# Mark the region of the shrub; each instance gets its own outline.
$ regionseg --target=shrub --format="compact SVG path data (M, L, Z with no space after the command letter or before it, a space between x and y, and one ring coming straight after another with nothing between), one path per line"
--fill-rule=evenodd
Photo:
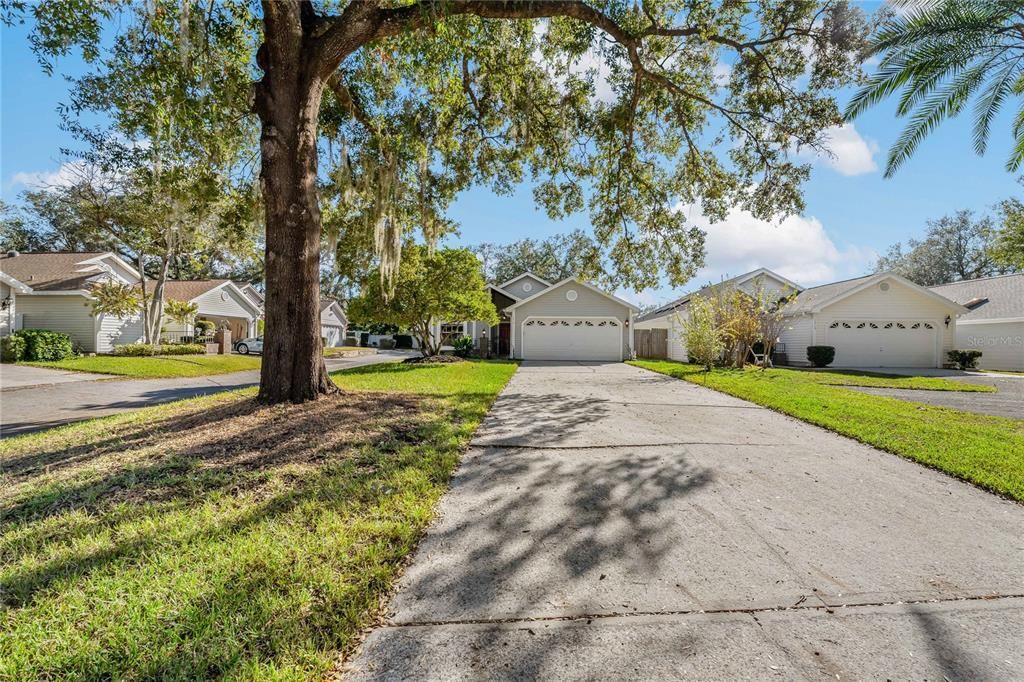
M474 342L471 336L462 336L455 339L453 345L455 355L461 358L469 357L474 350Z
M354 337L348 336L343 340L343 346L350 347L357 347L359 344L358 340Z
M58 361L74 356L75 352L70 337L66 334L49 330L33 329L16 331L14 335L23 338L25 343L23 359L29 361Z
M955 349L947 352L947 357L950 362L954 363L962 370L973 369L977 367L977 360L983 356L982 351L977 350Z
M155 354L155 349L151 344L141 343L135 343L133 344L122 344L113 346L112 354L118 356L129 356L134 357L147 356L151 356Z
M835 355L835 348L831 346L808 346L806 353L808 361L815 367L825 367L833 362Z
M181 343L177 344L163 345L158 349L156 354L163 355L199 355L207 353L205 344L189 343Z
M397 334L393 337L396 343L396 348L401 349L413 349L413 336L406 334Z
M9 363L13 362L17 362L23 359L25 351L25 339L17 335L11 335L0 338L0 361Z
M205 336L212 335L215 329L215 323L209 320L201 319L195 321L194 325L197 336Z
M384 338L379 341L379 348L384 349L391 349L395 348L395 340L393 339Z
M159 346L142 343L115 345L112 354L117 356L136 357L143 357L161 355L198 355L206 353L206 346L202 344L170 344Z
M370 343L369 340L370 334L367 332L360 332L360 341L359 345L362 347L369 347Z

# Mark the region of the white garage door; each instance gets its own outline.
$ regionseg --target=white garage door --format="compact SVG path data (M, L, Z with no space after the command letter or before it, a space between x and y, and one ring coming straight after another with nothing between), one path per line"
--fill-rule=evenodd
M524 359L545 360L607 361L620 361L622 357L622 345L623 325L618 321L606 318L528 318L523 324L522 336L523 342L522 355Z
M336 347L342 345L342 334L343 328L339 326L327 325L322 325L322 335L325 339L325 345L328 347Z
M835 359L832 365L836 367L936 367L937 324L929 321L891 320L836 320L829 324L826 344L835 347Z

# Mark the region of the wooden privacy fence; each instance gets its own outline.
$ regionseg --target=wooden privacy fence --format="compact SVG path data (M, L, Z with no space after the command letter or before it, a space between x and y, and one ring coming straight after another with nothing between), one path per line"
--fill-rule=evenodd
M668 359L668 329L637 329L634 334L637 355L640 358L653 359Z

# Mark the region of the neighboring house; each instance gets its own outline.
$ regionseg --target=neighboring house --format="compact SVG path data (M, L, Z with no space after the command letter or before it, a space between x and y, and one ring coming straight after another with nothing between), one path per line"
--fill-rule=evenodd
M931 287L932 291L964 306L969 311L960 316L956 323L956 348L980 350L983 354L979 361L981 368L1024 371L1024 273L957 282Z
M0 257L3 285L0 289L0 299L7 302L2 330L4 334L21 329L47 329L66 333L82 351L97 353L110 352L115 344L140 342L144 335L141 313L128 318L92 314L90 289L96 282L111 281L133 284L139 282L139 272L113 252L74 253L43 253L21 254L12 250Z
M263 309L243 290L247 285L239 285L230 280L222 279L210 280L170 280L165 283L165 300L176 300L194 303L199 307L195 318L212 321L216 327L230 329L233 341L257 335L257 320L262 317ZM184 325L168 320L161 328L172 340L176 337L193 335L194 331L191 324Z
M82 351L92 353L108 353L117 345L141 342L145 337L141 312L127 318L92 314L90 288L100 281L114 281L136 285L141 282L139 272L113 252L79 253L40 253L24 254L10 252L0 257L0 333L6 334L19 329L45 329L67 333ZM197 318L207 319L231 329L236 339L256 333L256 321L263 312L236 284L228 280L171 281L166 284L165 298L194 302L198 305ZM163 328L171 335L191 334L192 330L166 319Z
M323 298L320 302L321 334L325 347L338 347L343 345L346 334L348 320L344 310L340 303L333 299Z
M835 348L834 367L864 368L885 367L942 367L946 361L946 353L954 348L958 316L968 312L967 308L939 294L893 273L879 273L867 276L805 289L789 302L784 309L787 325L781 336L788 364L806 364L806 348L810 345L829 345Z
M531 273L525 273L509 281L488 287L500 319L499 324L492 327L481 321L444 322L436 326L435 333L446 339L468 334L478 342L485 331L493 353L501 357L536 360L596 361L619 361L630 358L633 352L632 323L637 307L587 283L571 278L553 284Z
M752 295L759 287L767 294L783 298L801 291L802 287L782 276L764 267L694 291L644 314L636 318L635 329L666 329L668 333L668 358L685 362L688 358L682 327L683 322L689 318L689 306L694 297L711 297L722 291L736 289Z

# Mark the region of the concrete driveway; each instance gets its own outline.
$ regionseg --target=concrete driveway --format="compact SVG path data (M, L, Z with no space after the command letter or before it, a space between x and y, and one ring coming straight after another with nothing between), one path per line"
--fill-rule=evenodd
M441 504L440 517L422 543L390 607L387 623L371 633L347 674L353 679L567 678L572 679L728 678L843 679L1012 679L1024 671L1024 508L934 471L720 393L622 364L525 363L496 402Z
M1024 420L1024 375L970 373L945 370L948 374L929 374L925 376L941 376L948 379L965 383L987 385L996 388L997 393L977 393L857 387L846 387L853 390L956 409L986 415L1000 416Z

